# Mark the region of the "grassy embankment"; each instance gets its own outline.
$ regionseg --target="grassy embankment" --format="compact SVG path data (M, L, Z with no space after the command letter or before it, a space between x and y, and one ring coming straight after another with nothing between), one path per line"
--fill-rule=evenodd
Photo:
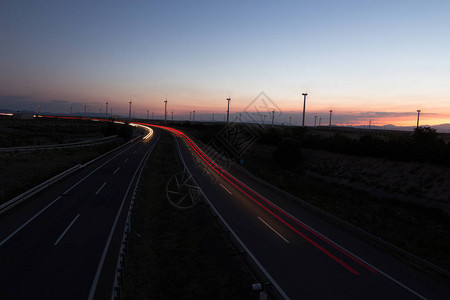
M127 299L256 299L257 295L251 291L252 278L236 250L230 244L203 203L189 210L178 210L169 204L165 194L166 182L175 174L183 170L178 160L171 137L164 132L160 141L148 161L148 166L144 171L143 176L138 193L128 256L123 297Z

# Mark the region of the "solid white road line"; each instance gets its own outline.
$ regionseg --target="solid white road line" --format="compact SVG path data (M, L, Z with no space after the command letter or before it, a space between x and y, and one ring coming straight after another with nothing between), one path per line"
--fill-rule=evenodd
M94 279L88 296L88 300L92 300L93 299L100 276L104 262L106 258L107 253L116 227L124 204L129 193L130 189L137 174L146 157L148 153L152 151L156 145L155 143L147 152L143 157L136 170L125 193L121 203L119 207L109 235L104 248Z
M223 185L221 184L219 185L223 187L221 188L223 188L231 195L233 194Z
M113 173L114 174L116 174L120 168L119 166Z
M289 243L289 241L285 238L272 227L262 219L259 216L258 219L262 222L274 232L287 243Z
M55 247L63 237L74 223L77 220L80 215L79 213L68 226L56 241L54 244Z
M38 216L53 204L61 198L61 196L59 196L53 201L36 214L30 219L22 225L1 242L0 243L0 247L17 233L21 230Z
M108 182L104 182L104 184L99 188L95 194L95 195L99 195L98 194L103 188L106 184Z

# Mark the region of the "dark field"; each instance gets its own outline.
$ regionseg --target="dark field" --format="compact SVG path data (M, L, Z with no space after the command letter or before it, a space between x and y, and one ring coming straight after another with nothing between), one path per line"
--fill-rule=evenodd
M104 123L79 120L66 120L43 118L36 118L29 120L14 119L11 117L0 117L0 148L5 147L31 146L77 142L98 137L104 137L105 125Z

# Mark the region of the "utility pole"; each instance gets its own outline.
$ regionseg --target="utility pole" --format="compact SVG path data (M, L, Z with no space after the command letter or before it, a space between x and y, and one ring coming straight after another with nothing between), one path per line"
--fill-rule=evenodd
M319 120L319 129L321 126L321 121L322 117L320 117Z
M274 111L272 111L272 129L274 126Z
M195 110L193 110L193 122L195 122Z
M419 119L421 110L417 110L418 115L417 116L417 128L419 128Z
M231 98L227 98L226 100L228 101L227 112L227 125L229 122L229 109Z
M302 94L304 97L303 112L302 126L304 127L305 125L305 112L306 100L306 96L309 94L305 93L302 93Z
M315 117L314 123L314 127L316 127L317 115L313 116Z
M329 110L330 114L329 123L329 127L331 130L331 126L332 114L332 110Z
M172 122L173 120L173 112L174 114L173 110L171 113L172 114L171 119Z
M165 104L165 111L164 120L165 124L167 124L167 96L164 102Z
M105 117L107 120L108 116L108 101L105 102L106 107L105 112Z
M130 98L129 105L129 121L131 121L131 110L132 102Z

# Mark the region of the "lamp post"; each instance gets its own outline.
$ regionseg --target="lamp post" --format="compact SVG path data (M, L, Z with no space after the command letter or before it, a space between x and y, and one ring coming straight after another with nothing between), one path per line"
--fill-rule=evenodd
M419 126L419 119L421 110L417 110L418 115L417 116L417 129Z
M228 101L227 112L227 125L229 122L229 109L231 98L228 97L226 100Z
M303 112L302 126L304 127L305 125L305 112L306 100L306 96L309 94L305 93L302 93L302 94L304 97Z
M171 119L173 122L173 114L174 112L172 110L171 115L172 113Z
M195 110L193 110L193 116L192 114L193 120L194 123L195 121Z
M107 120L108 116L108 101L105 102L106 107L105 112L105 117Z
M317 115L315 115L314 118L315 118L314 123L314 127L316 127Z
M274 126L274 111L272 111L272 129Z
M132 102L130 98L129 105L129 121L131 121L131 110Z
M164 120L165 124L167 124L167 96L164 102L165 104L165 111Z
M331 126L332 114L332 110L329 110L330 114L329 123L329 127L331 130Z

